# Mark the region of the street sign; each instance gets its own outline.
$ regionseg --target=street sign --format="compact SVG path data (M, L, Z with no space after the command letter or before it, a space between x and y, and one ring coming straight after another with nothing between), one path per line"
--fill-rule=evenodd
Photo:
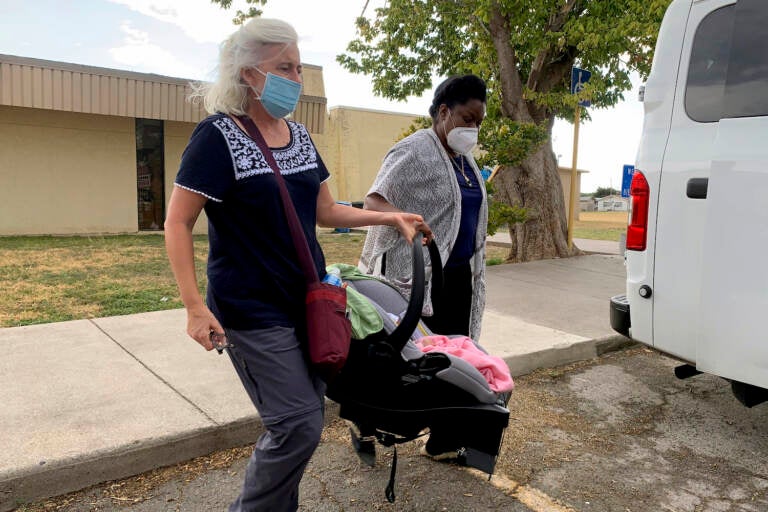
M629 197L630 188L633 175L634 171L634 165L623 165L621 197Z
M571 94L576 94L583 89L584 84L588 83L591 76L591 72L586 70L575 67L572 68L571 82L571 86L570 90ZM579 102L579 106L583 107L587 107L591 106L591 102L588 100L583 100Z
M591 103L586 100L581 100L575 109L574 116L574 131L571 175L570 184L570 206L568 210L567 233L568 249L571 250L573 246L573 232L575 212L578 204L578 192L576 184L577 180L577 164L580 117L580 107L588 107ZM575 94L581 91L591 76L591 72L579 68L573 67L571 78L571 94Z

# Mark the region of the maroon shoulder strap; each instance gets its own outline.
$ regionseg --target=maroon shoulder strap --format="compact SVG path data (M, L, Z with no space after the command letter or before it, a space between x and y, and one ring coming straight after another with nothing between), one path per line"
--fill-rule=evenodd
M303 273L308 284L319 281L317 270L309 248L308 243L293 203L272 152L255 124L249 116L239 116L238 118L245 128L249 136L254 140L272 169L279 187L285 214Z

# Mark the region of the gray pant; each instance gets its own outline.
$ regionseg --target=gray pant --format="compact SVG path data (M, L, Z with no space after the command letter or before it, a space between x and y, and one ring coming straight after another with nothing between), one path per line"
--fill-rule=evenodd
M267 431L258 440L246 469L245 482L240 495L229 508L229 512L297 511L299 484L309 459L319 443L323 425L325 384L308 367L293 328L273 327L265 329L243 331L225 330L230 345L229 355L248 394L258 410Z

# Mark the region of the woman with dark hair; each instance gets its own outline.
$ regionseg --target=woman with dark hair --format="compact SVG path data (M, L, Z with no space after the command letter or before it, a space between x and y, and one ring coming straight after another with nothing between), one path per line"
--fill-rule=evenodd
M420 214L431 228L443 262L444 285L442 290L431 290L431 271L429 277L423 315L425 322L434 333L465 335L478 339L485 301L485 243L488 211L484 182L471 152L477 143L478 131L485 115L486 87L482 79L474 75L451 76L437 87L429 112L432 119L432 128L417 131L395 144L385 157L380 170L365 200L365 208L385 212L407 211ZM410 251L397 235L397 231L387 226L374 226L369 230L359 265L364 272L385 278L406 296L410 295Z

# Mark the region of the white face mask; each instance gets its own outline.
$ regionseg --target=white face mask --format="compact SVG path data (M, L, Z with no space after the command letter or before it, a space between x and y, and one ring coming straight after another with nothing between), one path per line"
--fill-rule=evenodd
M457 153L462 154L467 154L477 145L479 132L478 128L466 127L456 127L451 117L454 128L446 134L447 143L450 148ZM445 129L445 120L444 122L444 131Z
M466 127L456 127L449 132L447 136L447 143L454 151L460 154L467 154L477 145L479 132L478 128Z

